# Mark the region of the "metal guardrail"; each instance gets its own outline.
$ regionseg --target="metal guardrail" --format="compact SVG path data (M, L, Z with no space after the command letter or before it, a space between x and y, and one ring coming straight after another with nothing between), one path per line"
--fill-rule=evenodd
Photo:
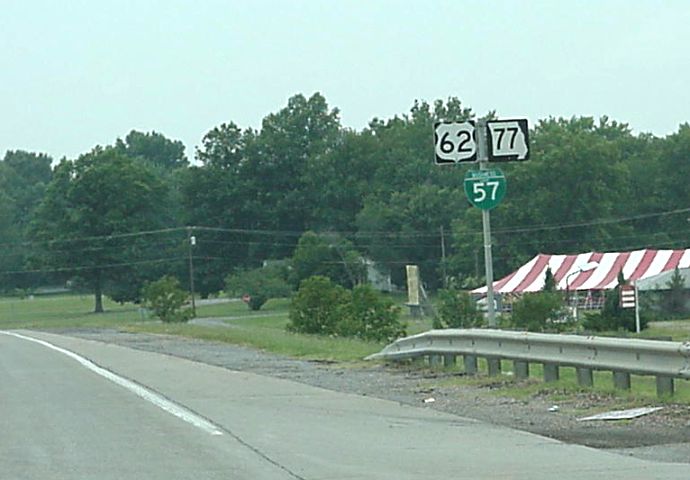
M544 363L544 380L551 381L559 379L559 367L576 367L578 382L582 385L593 385L592 370L612 371L616 388L630 389L630 374L655 376L657 380L657 391L659 395L672 394L674 389L673 379L690 379L690 343L670 342L665 341L519 332L479 329L448 329L444 330L434 330L397 340L378 353L371 355L366 359L400 360L428 356L430 364L440 364L442 357L446 365L454 364L457 356L464 356L465 369L468 374L477 373L477 357L487 358L490 375L500 373L502 359L515 361L515 376L521 378L529 376L529 363Z

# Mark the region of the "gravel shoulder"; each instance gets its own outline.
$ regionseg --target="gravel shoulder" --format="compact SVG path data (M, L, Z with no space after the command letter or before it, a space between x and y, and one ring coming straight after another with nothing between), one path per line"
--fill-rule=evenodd
M690 407L685 405L664 405L663 410L633 420L610 422L597 421L581 422L577 420L585 409L596 406L604 411L609 404L613 407L615 399L590 393L578 395L558 404L558 411L550 412L553 401L539 395L525 399L516 399L495 394L496 385L471 386L454 384L453 380L458 374L376 363L370 364L344 365L293 359L240 346L173 336L122 332L116 330L70 329L54 332L188 359L231 369L287 379L331 390L380 398L433 409L543 435L569 443L575 443L651 460L690 463Z

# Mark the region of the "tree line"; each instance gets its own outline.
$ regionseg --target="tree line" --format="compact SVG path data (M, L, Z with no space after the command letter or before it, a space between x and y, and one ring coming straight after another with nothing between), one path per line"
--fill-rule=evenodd
M223 289L226 275L256 268L268 261L300 257L302 270L353 284L356 258L368 258L403 286L405 264L418 264L428 289L438 289L450 278L469 288L481 284L483 269L481 213L467 203L462 186L466 165L436 166L433 160L433 122L477 119L477 115L457 98L414 103L410 111L386 120L375 118L359 132L342 126L337 108L331 107L320 93L294 96L278 111L265 117L259 129L243 128L230 121L208 130L190 163L182 143L155 132L132 132L108 146L98 146L74 159L55 161L43 153L8 151L0 163L0 289L10 291L66 281L120 301L137 300L144 282L169 274L187 283L190 256L194 265L197 290L204 296ZM508 180L508 192L502 204L491 212L496 277L508 273L539 252L553 253L687 247L690 228L690 125L684 124L665 138L632 131L629 125L603 117L546 118L531 126L531 161L501 165Z

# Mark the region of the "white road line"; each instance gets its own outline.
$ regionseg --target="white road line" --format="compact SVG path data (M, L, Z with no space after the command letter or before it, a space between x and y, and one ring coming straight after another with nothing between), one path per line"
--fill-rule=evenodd
M57 346L45 341L13 332L4 331L0 331L0 333L36 343L61 353L75 360L88 369L97 374L123 387L165 411L198 428L199 428L212 435L223 435L223 432L217 427L205 419L183 407L140 385L116 374L97 365L91 361L75 353Z

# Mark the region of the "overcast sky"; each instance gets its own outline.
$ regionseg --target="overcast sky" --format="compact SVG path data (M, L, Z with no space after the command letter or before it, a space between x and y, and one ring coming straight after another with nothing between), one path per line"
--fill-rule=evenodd
M630 124L634 131L666 135L690 119L690 1L413 1L341 0L337 1L87 0L0 0L0 114L0 155L9 148L46 152L56 158L74 157L98 144L109 144L131 130L156 131L184 142L191 153L206 131L223 122L233 121L243 127L259 127L263 117L282 108L292 94L321 92L332 106L339 107L343 125L361 130L374 117L385 118L407 112L415 99L431 100L455 95L479 114L495 109L501 117L526 117L532 122L549 116L604 115Z

